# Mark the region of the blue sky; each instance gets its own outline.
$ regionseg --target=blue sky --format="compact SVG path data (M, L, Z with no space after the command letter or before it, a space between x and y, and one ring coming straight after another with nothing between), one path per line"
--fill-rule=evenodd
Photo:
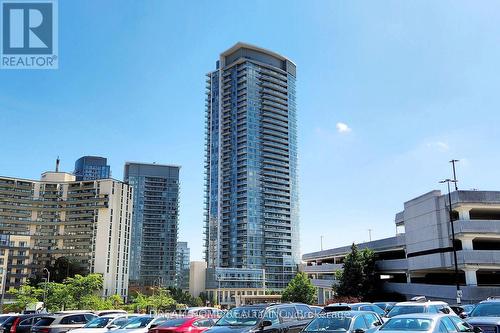
M121 179L125 160L181 164L180 240L189 241L193 260L202 257L204 120L205 73L213 69L220 53L240 40L276 51L291 58L299 67L297 79L302 253L320 249L320 235L324 235L324 248L367 240L370 228L374 239L394 235L394 214L402 209L403 202L432 189L445 189L436 182L450 176L451 170L447 161L454 157L462 160L457 167L461 188L500 189L498 173L500 134L498 128L500 120L500 2L492 1L148 1L115 0L107 1L60 0L59 5L59 71L0 71L0 175L38 179L41 172L53 168L56 157L60 155L62 169L72 172L75 159L86 154L108 156L114 178Z

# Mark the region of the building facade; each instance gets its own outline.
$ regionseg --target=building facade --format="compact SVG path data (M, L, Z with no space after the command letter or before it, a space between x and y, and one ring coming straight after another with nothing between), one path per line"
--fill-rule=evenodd
M178 225L179 187L179 166L142 163L126 162L124 173L124 179L134 190L134 213L132 227L131 258L130 282L132 286L142 289L157 286L176 286L176 272Z
M404 203L404 211L396 214L395 223L400 233L393 237L360 244L359 248L370 248L375 251L377 258L376 267L378 275L383 278L385 291L397 292L410 297L422 295L455 303L456 299L453 247L448 198L439 191L432 191ZM459 280L463 296L461 302L477 302L490 296L500 294L500 212L500 191L456 191L451 193L452 215L455 234L455 246L459 271ZM325 301L335 281L334 272L342 268L343 259L350 251L350 245L349 246L306 254L302 258L307 263L300 268L307 273L320 292L318 302Z
M102 157L92 156L84 156L75 161L75 167L74 174L77 181L88 180L108 179L111 178L111 172L110 167L107 163L107 159Z
M190 266L190 250L187 242L177 242L177 258L176 267L177 273L176 282L176 286L184 290L189 290L189 280L190 276L189 272Z
M12 287L17 288L27 281L28 277L44 275L43 269L54 264L55 260L63 256L86 273L99 273L103 275L104 283L102 296L117 294L127 298L128 282L130 234L132 212L132 190L128 185L112 179L88 181L76 181L74 175L62 172L45 172L41 181L4 177L0 177L0 251L7 260L5 282L3 287L7 290Z
M205 258L210 269L248 269L263 272L269 289L283 289L295 274L297 265L300 261L299 246L299 224L297 170L297 126L295 93L296 65L288 59L270 51L246 44L239 43L222 53L214 71L207 74L206 122L206 157Z

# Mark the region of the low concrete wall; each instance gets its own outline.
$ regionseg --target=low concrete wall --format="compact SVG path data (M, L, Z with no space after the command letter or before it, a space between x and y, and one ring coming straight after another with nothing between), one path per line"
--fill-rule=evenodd
M452 304L456 303L456 287L447 285L418 284L414 283L409 284L407 283L394 283L386 282L384 285L384 290L390 292L397 292L403 294L409 299L415 296L425 296L430 299L435 300L442 300ZM500 295L500 287L495 287L479 286L475 287L469 286L461 286L461 290L463 291L462 303L473 303L485 300L488 296Z

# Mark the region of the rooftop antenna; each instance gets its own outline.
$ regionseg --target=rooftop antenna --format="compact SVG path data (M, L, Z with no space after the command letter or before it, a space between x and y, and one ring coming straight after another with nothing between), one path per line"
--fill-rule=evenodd
M453 159L448 162L452 163L453 173L453 181L455 186L455 190L458 191L457 181L456 174L455 163L460 161L456 159Z
M57 156L56 163L56 167L55 172L59 172L59 167L60 161L59 156Z

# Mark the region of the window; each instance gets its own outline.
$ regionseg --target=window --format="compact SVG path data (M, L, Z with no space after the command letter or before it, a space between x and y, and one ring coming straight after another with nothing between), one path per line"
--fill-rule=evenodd
M286 322L292 321L296 320L297 313L295 307L291 306L287 306L285 307L279 308L279 315L285 323Z
M18 324L21 326L31 326L33 321L33 318L28 318L24 320L23 320Z
M265 316L264 314L263 320L269 320L273 325L277 324L281 323L280 322L276 309L271 309L267 311L266 310Z
M355 319L353 326L353 330L359 329L363 329L364 330L368 329L367 323L365 321L364 317L361 315Z
M300 319L309 319L313 318L314 314L308 306L304 305L296 305L298 317Z
M450 332L456 332L457 330L453 323L450 319L449 317L443 317L441 320L441 321L446 328L447 331Z
M450 319L455 325L457 327L459 332L473 332L473 327L472 329L471 325L466 322L465 322L459 318L454 316L449 316Z
M365 319L369 328L372 328L380 325L381 324L379 320L376 315L369 313L368 313L364 315L365 317Z
M80 324L88 322L84 315L70 315L72 316L68 316L61 319L60 324Z

